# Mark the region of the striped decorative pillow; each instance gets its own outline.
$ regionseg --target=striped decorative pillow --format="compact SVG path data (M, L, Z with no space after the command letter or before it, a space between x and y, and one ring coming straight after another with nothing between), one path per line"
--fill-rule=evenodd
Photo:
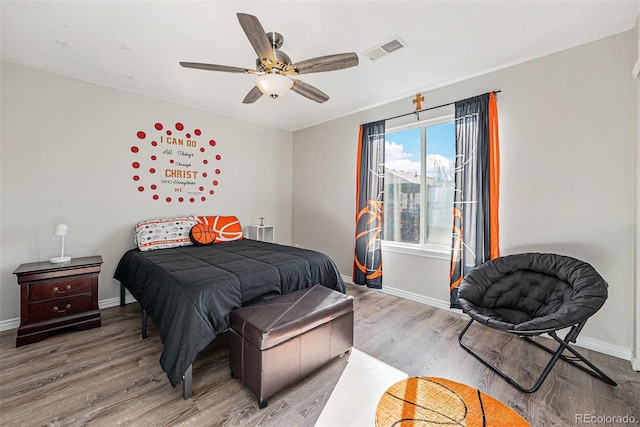
M143 251L193 245L189 235L190 230L196 223L196 217L192 216L184 217L152 220L138 223L135 228L135 241L139 249Z

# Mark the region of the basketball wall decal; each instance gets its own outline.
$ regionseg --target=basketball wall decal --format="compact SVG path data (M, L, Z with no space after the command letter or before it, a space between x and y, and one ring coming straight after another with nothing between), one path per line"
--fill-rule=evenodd
M220 180L222 156L217 152L216 141L204 135L200 128L189 128L179 121L171 126L157 121L150 129L137 130L133 145L129 146L131 175L136 191L154 200L183 203L205 202L209 198L213 197Z

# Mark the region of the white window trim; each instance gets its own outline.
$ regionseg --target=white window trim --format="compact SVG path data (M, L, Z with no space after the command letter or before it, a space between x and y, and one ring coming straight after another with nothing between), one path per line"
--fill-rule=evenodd
M446 260L450 260L451 254L451 249L443 245L427 244L423 245L407 243L388 241L382 240L381 243L383 252L387 251L390 252L416 256L420 256Z
M439 124L440 123L450 122L455 121L455 114L449 114L441 116L435 118L427 119L408 124L401 125L392 127L385 129L385 133L390 133L417 127L421 127Z
M393 241L381 240L382 249L389 252L447 260L451 259L451 248L443 245L429 244L420 244L397 242ZM389 133L417 127L421 127L423 132L425 132L425 127L447 122L455 121L455 114L449 114L412 123L388 128L384 133ZM422 174L426 173L426 166L425 162L421 162ZM425 213L421 211L421 224L425 223L423 216ZM424 144L421 149L426 151L426 147ZM425 158L426 153L422 152L422 158Z

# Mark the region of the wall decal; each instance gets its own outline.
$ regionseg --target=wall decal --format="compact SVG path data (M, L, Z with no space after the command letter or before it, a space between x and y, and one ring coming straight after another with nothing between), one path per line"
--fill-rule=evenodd
M203 135L201 129L186 130L184 125L179 122L171 127L159 122L154 125L152 130L139 130L136 135L138 142L129 148L134 157L131 166L133 173L133 180L137 186L137 191L150 197L154 200L162 200L168 203L172 202L187 203L203 202L215 194L215 188L218 184L221 171L219 163L222 159L221 155L215 153L216 141Z

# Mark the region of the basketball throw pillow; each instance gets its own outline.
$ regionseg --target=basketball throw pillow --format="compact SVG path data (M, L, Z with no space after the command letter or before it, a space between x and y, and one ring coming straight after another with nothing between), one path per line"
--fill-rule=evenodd
M190 231L189 236L194 245L201 246L214 244L216 238L216 234L211 224L197 223L192 227Z
M215 233L215 243L229 242L231 241L243 239L242 227L237 217L235 216L226 216L217 215L213 216L198 216L197 219L198 223L208 224Z

